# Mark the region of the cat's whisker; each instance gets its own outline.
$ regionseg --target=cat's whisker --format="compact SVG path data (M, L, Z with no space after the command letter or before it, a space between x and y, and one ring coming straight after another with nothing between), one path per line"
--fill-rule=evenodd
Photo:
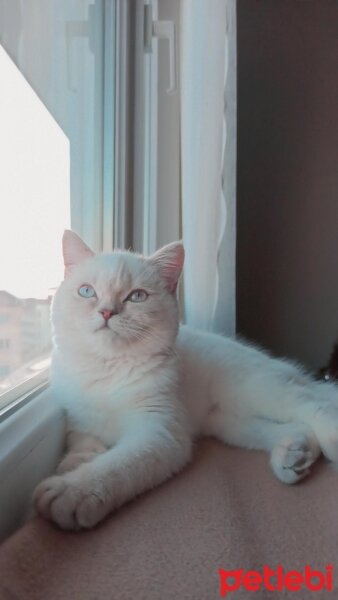
M152 339L156 342L160 342L160 344L162 340L155 331L143 326L139 324L133 324L129 324L123 329L127 334L131 334L131 336L140 341L144 341L146 339ZM165 349L167 354L171 354L178 357L178 354L176 348L172 346L167 346L169 347Z

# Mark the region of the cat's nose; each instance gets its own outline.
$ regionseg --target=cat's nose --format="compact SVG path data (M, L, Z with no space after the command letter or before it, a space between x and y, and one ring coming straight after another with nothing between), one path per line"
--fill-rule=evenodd
M99 311L102 315L105 320L108 321L112 316L116 314L115 310L103 309Z

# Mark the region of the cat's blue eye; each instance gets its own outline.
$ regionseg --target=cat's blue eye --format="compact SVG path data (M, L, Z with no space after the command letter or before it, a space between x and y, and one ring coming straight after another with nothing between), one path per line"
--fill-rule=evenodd
M86 298L91 298L97 295L93 287L89 285L83 285L78 289L78 293L81 297Z
M144 302L148 297L148 293L145 291L141 289L137 289L130 293L126 299L126 301L135 302L133 303Z

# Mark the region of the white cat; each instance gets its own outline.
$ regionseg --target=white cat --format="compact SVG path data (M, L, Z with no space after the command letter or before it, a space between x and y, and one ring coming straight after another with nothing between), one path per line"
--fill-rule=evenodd
M35 490L35 503L39 512L65 529L91 528L113 510L137 495L161 483L181 469L191 458L193 438L212 435L228 444L271 451L271 466L277 477L285 483L295 483L309 473L309 468L322 451L328 459L338 462L338 389L332 384L316 382L297 366L283 360L277 360L251 346L217 335L195 331L183 326L179 329L176 289L184 261L184 251L181 243L172 243L148 258L124 251L95 255L74 232L66 231L63 239L65 278L55 296L52 313L55 341L51 379L53 394L66 410L69 430L67 442L68 452L60 465L58 474L43 481Z

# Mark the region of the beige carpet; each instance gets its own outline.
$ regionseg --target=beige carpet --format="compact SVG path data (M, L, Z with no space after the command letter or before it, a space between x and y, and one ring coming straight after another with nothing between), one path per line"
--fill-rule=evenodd
M296 592L237 591L228 594L227 598L241 599L290 598L294 600L314 598L338 598L338 474L326 463L320 462L309 479L294 487L288 487L277 481L270 472L267 455L225 447L214 441L206 440L197 445L193 463L177 477L124 507L94 530L77 534L61 532L48 523L36 518L13 536L0 548L0 600L212 600L220 598L218 569L255 569L261 571L264 564L274 568L280 564L287 570L304 570L305 565L324 570L327 564L334 564L335 589L332 593L303 590Z

